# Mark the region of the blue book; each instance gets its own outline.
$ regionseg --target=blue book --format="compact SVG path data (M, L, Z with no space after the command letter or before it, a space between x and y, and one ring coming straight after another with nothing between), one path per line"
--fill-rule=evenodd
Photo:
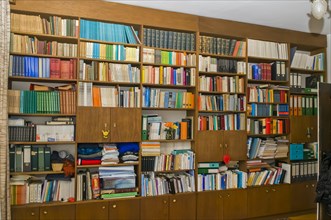
M169 91L166 91L164 97L164 108L168 108L169 106Z
M23 59L23 73L24 75L22 76L28 77L29 75L29 57L26 57L26 55Z
M38 78L39 72L39 58L37 57L35 57L33 58L34 62L33 77Z

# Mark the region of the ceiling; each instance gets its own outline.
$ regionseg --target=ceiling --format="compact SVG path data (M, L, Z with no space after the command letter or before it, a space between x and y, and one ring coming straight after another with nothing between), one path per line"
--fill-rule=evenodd
M133 1L135 0L106 0L108 1L145 7L170 11L179 12L222 19L238 21L268 26L288 29L311 33L331 34L331 22L330 13L324 16L325 19L317 20L309 16L311 9L311 4L310 0L257 0L253 1L249 0L167 0L163 1L147 0ZM329 0L329 6L331 1Z

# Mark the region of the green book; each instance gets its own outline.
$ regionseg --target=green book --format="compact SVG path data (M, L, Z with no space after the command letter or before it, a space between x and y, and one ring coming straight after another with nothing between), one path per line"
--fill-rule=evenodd
M45 163L44 152L44 147L42 146L38 146L38 171L43 171L45 170L45 166L44 161Z
M125 193L120 193L106 194L102 194L101 197L103 199L111 199L116 198L131 197L135 197L137 194L137 192L123 192Z
M23 171L26 172L30 172L31 170L31 146L29 145L24 145L23 148Z
M15 172L15 145L10 145L9 148L9 156L10 168L10 172Z
M51 148L49 146L45 146L47 147L44 147L44 170L46 171L50 171L51 169L51 164L50 160L51 156Z
M38 146L32 146L31 149L31 170L34 171L38 171Z
M16 145L15 150L15 172L23 172L23 147L20 145Z

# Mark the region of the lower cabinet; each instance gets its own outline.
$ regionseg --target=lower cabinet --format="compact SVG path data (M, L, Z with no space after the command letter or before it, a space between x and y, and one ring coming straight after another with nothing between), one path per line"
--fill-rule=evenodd
M66 220L70 220L75 219L75 204L71 204L69 205L61 205L47 206L43 206L39 208L39 214L40 220L59 220L57 219Z
M11 216L12 220L38 220L39 218L39 207L34 207L16 206L12 206L11 209Z
M100 201L94 202L95 201L92 202L80 203L76 205L76 219L82 220L97 219L108 219L108 202L104 201Z
M290 212L291 208L290 204L291 200L291 192L290 185L283 185L261 186L247 189L248 217L252 218L255 217L273 215Z
M109 216L108 220L136 220L140 218L140 198L129 198L131 199L127 199L111 200L109 202ZM95 219L97 218L92 218Z
M12 220L39 220L37 219L44 220L59 220L57 219L66 220L70 220L75 219L75 204L68 204L64 205L50 205L31 207L21 206L11 207L11 214Z
M152 197L147 197L141 198L141 219L147 220L150 219L166 220L171 219L171 220L176 219L180 219L184 220L191 219L193 220L196 219L196 197L195 193L186 193L184 194L168 195Z
M295 183L291 184L291 211L301 211L311 209L316 209L317 207L317 203L315 203L316 191L316 181L305 181L307 182Z
M243 219L247 217L247 191L240 189L233 189L235 190L217 191L211 191L199 192L197 195L197 219L203 220L222 219Z

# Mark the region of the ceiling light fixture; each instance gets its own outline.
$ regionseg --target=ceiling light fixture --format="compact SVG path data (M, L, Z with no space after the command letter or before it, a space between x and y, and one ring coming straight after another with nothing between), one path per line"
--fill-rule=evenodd
M311 8L311 12L314 18L318 19L318 20L322 18L324 18L322 17L326 14L328 6L328 5L326 1L327 0L311 0L312 2Z

